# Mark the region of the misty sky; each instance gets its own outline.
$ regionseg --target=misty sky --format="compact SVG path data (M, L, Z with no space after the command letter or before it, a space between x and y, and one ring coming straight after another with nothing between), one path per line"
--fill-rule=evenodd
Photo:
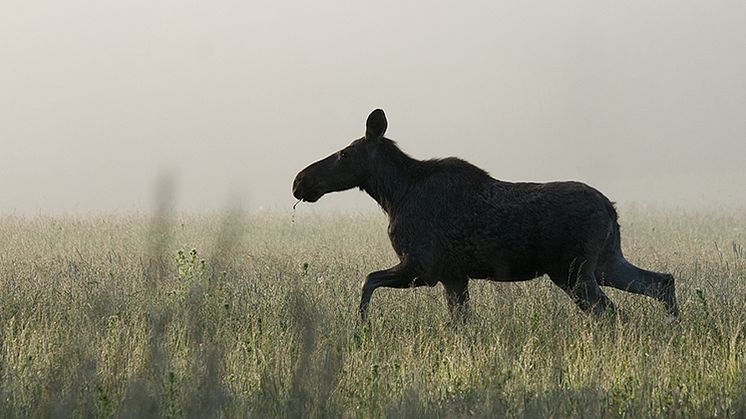
M170 176L175 184L176 208L187 211L214 210L238 203L247 207L288 210L294 201L289 190L296 171L361 137L368 112L377 107L385 108L389 121L387 136L398 141L402 149L418 159L454 155L468 159L501 180L582 180L600 189L613 200L669 206L745 206L746 192L746 1L485 1L481 2L327 1L29 1L3 0L0 13L0 214L124 212L150 210L159 176ZM335 208L375 209L376 203L359 191L333 194L300 209L305 212Z

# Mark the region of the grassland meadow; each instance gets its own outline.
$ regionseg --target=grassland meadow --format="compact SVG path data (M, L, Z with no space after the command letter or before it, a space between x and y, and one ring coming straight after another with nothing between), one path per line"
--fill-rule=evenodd
M382 288L374 295L368 324L360 323L357 314L361 283L367 273L390 266L396 259L386 237L386 217L378 213L304 214L301 206L297 212L221 213L196 215L35 217L0 216L0 416L4 417L670 417L744 417L746 408L746 212L737 210L687 211L622 207L621 218L624 254L637 265L676 275L682 319L669 324L661 305L648 298L608 289L607 293L625 313L625 318L599 319L584 315L547 277L520 283L471 282L472 314L467 324L451 322L441 287L398 290Z

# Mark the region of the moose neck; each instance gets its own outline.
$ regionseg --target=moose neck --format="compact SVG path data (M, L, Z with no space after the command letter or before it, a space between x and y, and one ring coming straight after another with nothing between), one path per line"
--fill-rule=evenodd
M384 143L380 146L377 162L371 170L370 175L360 187L379 204L386 213L390 215L395 212L409 190L414 180L413 169L417 161L400 150L393 141L383 138Z

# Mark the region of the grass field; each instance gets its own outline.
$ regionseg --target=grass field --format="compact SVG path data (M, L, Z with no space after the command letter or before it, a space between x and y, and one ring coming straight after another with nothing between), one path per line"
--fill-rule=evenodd
M268 416L315 417L503 417L640 417L651 416L726 417L746 415L746 212L651 212L630 208L621 210L623 248L629 260L646 268L675 274L682 316L678 324L666 324L663 306L647 298L607 289L607 293L628 316L625 320L588 318L547 278L521 283L471 282L472 316L467 325L452 324L440 287L403 290L380 289L373 297L370 324L359 325L356 314L361 282L368 272L391 266L396 261L385 234L386 220L382 214L309 216L285 214L176 216L168 217L0 218L0 411L3 417L97 416L102 417L263 417Z

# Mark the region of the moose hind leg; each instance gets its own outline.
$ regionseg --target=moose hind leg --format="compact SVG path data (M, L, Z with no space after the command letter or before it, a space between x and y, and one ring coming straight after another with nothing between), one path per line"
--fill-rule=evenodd
M597 269L597 277L601 285L608 286L634 293L648 296L662 302L671 316L678 317L679 313L675 291L675 281L673 275L666 273L660 273L646 270L636 267L623 258L620 258Z
M592 269L582 266L575 268L571 266L570 270L559 273L550 273L550 279L567 293L583 311L591 313L598 316L610 313L616 313L616 309L613 303L600 288Z
M468 304L469 300L468 281L468 277L456 280L448 281L442 281L445 290L445 294L449 310L453 319L460 321L465 321L468 317Z

